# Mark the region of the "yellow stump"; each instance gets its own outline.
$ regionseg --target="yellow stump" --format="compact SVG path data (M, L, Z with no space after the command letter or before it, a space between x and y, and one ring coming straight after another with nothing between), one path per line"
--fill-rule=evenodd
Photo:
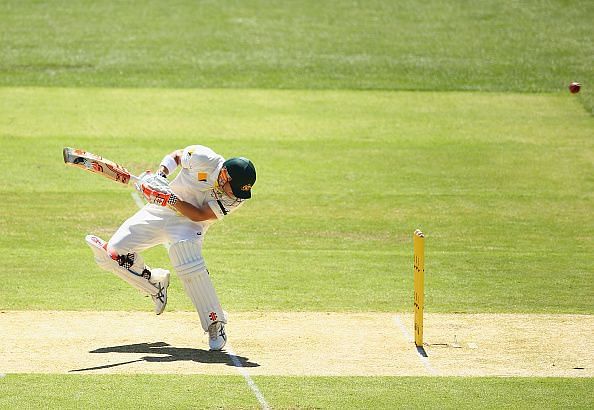
M424 234L418 229L414 232L413 239L414 261L414 323L415 345L419 347L423 347L423 321L424 299L424 274L425 270L424 263Z

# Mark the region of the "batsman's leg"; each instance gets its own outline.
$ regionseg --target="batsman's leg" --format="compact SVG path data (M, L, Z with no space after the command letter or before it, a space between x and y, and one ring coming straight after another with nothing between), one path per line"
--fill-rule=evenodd
M92 250L95 258L95 262L102 268L115 274L142 292L151 296L155 305L155 313L158 315L164 311L167 301L167 289L169 285L169 271L157 268L152 269L145 265L141 256L137 253L127 253L124 255L120 255L113 251L108 253L108 247L106 242L97 236L87 234L86 241Z
M192 301L198 313L203 329L209 333L209 346L211 350L220 350L225 346L227 339L225 331L226 318L212 283L203 258L201 254L201 241L193 240L184 240L172 244L169 250L169 255L173 266L183 284L185 291Z

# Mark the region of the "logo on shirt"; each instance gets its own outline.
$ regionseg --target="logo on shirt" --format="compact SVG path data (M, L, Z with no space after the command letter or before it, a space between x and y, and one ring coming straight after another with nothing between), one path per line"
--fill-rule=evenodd
M241 188L242 191L250 191L252 187L252 185L248 184L244 185Z
M197 179L201 182L206 182L207 180L208 174L205 172L198 172L197 175Z
M182 160L182 164L183 163L187 164L187 167L190 168L189 162L192 155L193 151L190 150L186 152Z

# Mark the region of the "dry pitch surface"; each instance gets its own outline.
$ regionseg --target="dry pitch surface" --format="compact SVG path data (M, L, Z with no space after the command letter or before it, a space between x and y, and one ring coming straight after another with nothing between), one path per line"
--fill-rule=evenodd
M239 365L251 375L411 376L430 375L455 376L535 376L594 377L594 315L444 314L426 314L425 323L426 358L422 358L412 342L412 315L396 313L231 313L228 327L229 343L227 352L208 352L207 336L201 331L196 313L182 312L167 312L158 317L148 313L122 312L0 311L0 373L165 373L188 374L237 374Z

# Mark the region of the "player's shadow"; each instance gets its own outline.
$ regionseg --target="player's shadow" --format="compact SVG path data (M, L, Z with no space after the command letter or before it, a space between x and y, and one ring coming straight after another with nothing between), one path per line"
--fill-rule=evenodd
M105 369L142 361L151 363L155 362L159 363L181 361L191 361L199 363L212 364L222 364L235 367L259 367L259 363L250 362L248 358L230 354L224 351L210 351L199 349L174 347L164 342L155 342L153 343L143 343L106 347L90 351L90 353L142 353L149 354L138 359L124 362L103 365L94 367L70 370L69 372L78 372Z

